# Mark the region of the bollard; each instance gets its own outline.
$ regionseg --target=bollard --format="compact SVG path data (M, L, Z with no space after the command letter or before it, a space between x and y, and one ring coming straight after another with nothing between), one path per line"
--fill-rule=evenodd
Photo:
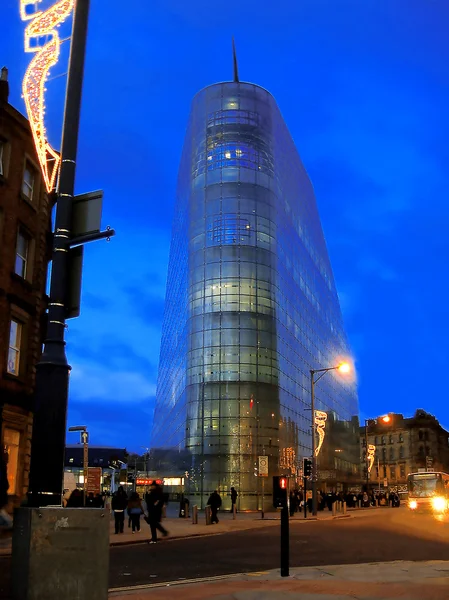
M206 526L211 524L211 510L210 506L206 506L205 511Z
M343 507L342 511L343 515L346 515L347 510L347 506L346 502L343 502Z
M198 506L196 505L194 505L192 509L192 524L198 524Z
M233 520L237 519L236 518L236 505L234 502L233 507Z
M336 502L333 502L332 505L332 515L334 516L336 515L337 505L336 507Z

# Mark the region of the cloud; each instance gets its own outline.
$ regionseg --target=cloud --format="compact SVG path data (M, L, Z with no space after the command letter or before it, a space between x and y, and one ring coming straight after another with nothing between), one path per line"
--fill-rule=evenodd
M113 403L118 402L124 402L135 403L155 395L156 385L146 373L135 370L113 370L97 363L85 363L74 360L70 380L70 387L71 395L76 398L78 402L85 402L89 401Z

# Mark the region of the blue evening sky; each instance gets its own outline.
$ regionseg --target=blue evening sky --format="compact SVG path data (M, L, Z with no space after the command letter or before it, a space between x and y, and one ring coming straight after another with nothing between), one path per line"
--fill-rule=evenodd
M449 81L448 0L245 0L231 5L202 0L92 0L80 136L77 193L104 188L103 224L114 227L118 234L110 243L99 242L86 246L82 317L69 322L67 353L72 366L68 425L87 424L91 432L91 443L124 446L137 452L149 444L156 382L169 247L178 166L192 96L204 86L232 78L231 36L236 38L241 79L265 86L275 96L314 186L357 370L361 418L395 410L410 415L419 407L433 412L449 427L449 409L445 390L448 356L449 158ZM9 67L10 102L24 113L20 82L31 56L23 53L23 25L19 16L19 0L1 1L0 64ZM47 84L47 125L50 141L59 148L65 77L57 77ZM67 69L67 47L50 76L62 75ZM61 27L61 37L68 35L68 27Z

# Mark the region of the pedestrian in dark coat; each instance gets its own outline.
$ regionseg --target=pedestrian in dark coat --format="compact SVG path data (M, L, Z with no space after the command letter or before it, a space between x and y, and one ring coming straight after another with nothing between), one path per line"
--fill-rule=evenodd
M164 537L168 535L168 531L161 525L162 515L162 510L164 502L164 495L161 487L153 480L149 494L147 494L145 499L147 504L148 516L146 520L150 526L151 532L151 539L148 543L157 543L157 529L161 532Z
M231 513L233 513L234 509L234 507L236 504L238 494L234 487L231 487L230 489L231 503Z
M132 532L134 535L135 531L140 532L140 517L143 512L142 504L140 498L139 494L137 492L133 492L129 500L128 505L128 513L131 519L132 527Z
M127 496L122 486L120 486L117 492L112 499L111 507L114 513L115 525L115 534L123 533L124 529L125 510L126 510L128 502Z
M222 504L222 501L220 496L217 491L216 489L210 496L207 503L211 508L211 523L217 523L217 525L219 521L218 518L217 513Z
M69 508L80 508L84 506L84 492L77 488L75 488L71 493L66 506Z
M290 517L293 517L297 509L297 498L295 493L292 489L292 491L290 491L290 508L289 506L290 513Z

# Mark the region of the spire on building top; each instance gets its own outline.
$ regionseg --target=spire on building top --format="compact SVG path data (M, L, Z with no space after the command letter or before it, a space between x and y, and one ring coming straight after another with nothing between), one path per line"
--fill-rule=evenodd
M0 76L0 102L8 103L9 93L8 74L8 70L5 66L1 69Z
M236 52L234 37L232 39L233 50L233 54L234 74L234 82L239 82L238 67Z

